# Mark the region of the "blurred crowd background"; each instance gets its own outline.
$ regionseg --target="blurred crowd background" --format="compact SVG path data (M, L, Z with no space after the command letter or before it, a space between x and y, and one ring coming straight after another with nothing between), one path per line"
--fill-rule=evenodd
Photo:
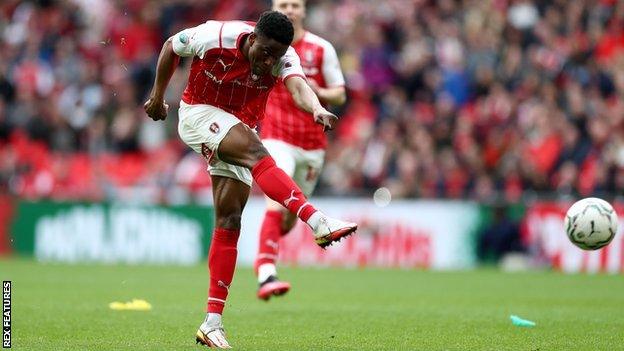
M348 103L336 111L341 117L339 129L331 133L326 165L317 194L369 195L379 187L387 187L395 198L465 198L485 201L500 199L513 202L528 196L576 196L621 194L624 181L624 1L406 0L308 0L307 28L334 43L339 55L348 87ZM254 19L270 6L270 1L226 0L105 0L27 1L1 0L0 5L0 191L28 198L81 199L90 200L117 199L172 203L209 200L210 182L204 161L179 142L176 129L178 102L188 74L189 59L184 61L172 79L166 99L172 109L166 123L149 120L141 108L153 81L156 59L163 41L175 32L211 19Z

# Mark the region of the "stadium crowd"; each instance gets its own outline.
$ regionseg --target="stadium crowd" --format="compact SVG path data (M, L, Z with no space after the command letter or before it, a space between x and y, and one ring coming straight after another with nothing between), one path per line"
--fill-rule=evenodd
M460 198L487 200L497 197L515 201L530 193L595 195L621 193L624 183L624 2L614 0L542 1L514 0L387 0L308 0L308 28L332 42L338 51L347 83L349 102L339 110L340 126L332 135L326 165L318 193L369 194L379 187L387 187L395 197ZM141 110L154 76L155 61L163 41L171 34L209 19L253 19L270 5L270 1L120 0L15 1L5 0L0 3L0 190L28 198L135 199L169 202L185 202L209 193L210 180L203 161L178 141L176 110L188 70L179 69L173 77L167 100L170 106L170 117L165 123L154 123Z

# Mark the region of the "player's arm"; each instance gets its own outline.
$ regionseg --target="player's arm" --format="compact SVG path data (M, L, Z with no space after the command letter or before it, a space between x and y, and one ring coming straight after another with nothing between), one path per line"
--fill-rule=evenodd
M329 87L325 88L319 86L314 80L310 80L309 84L320 100L326 103L333 105L343 105L346 101L346 90L344 86Z
M166 119L168 106L164 100L164 94L171 78L179 62L180 57L192 57L196 56L203 58L204 54L209 48L214 47L217 41L218 43L220 23L215 21L209 21L196 27L185 29L169 38L164 44L159 56L156 71L155 81L148 100L144 105L144 108L149 117L156 121Z
M167 115L168 107L164 100L164 94L171 78L179 62L180 57L173 50L172 38L169 38L164 44L161 50L157 63L155 80L149 97L147 101L144 105L144 109L149 117L156 121L165 119Z
M334 105L343 105L346 101L346 92L344 79L337 54L333 46L328 42L324 43L323 57L321 71L327 87L320 87L317 82L311 79L309 80L309 84L322 102Z
M333 129L337 120L336 116L326 110L321 104L318 98L305 79L305 76L298 57L294 49L291 46L280 60L278 67L278 76L283 79L286 87L298 108L312 114L316 123L323 125L325 130Z
M329 130L333 129L337 121L337 117L325 109L321 104L317 96L305 80L300 76L291 76L286 79L285 84L295 103L299 108L309 113L313 114L316 123L323 125L325 130Z

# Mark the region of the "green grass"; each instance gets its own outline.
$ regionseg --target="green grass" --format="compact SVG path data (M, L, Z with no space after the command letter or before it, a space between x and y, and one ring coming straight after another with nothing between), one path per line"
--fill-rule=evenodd
M235 277L224 319L230 342L238 350L607 350L624 350L624 279L620 276L596 275L568 275L546 272L507 274L492 270L480 270L465 272L433 272L394 270L284 269L281 276L293 283L293 291L282 298L266 303L255 299L256 286L251 269L240 269ZM13 280L13 346L15 350L201 350L194 343L194 334L204 315L207 283L207 274L204 266L189 267L65 265L45 265L27 260L1 260L0 278ZM153 310L146 312L111 311L107 306L110 301L125 301L140 297L152 303ZM512 326L509 320L510 313L538 322L536 328L520 328Z

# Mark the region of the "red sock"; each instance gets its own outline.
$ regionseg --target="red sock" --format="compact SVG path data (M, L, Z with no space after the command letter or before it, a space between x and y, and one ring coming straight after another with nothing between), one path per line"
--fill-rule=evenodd
M281 169L276 166L275 162L271 156L266 156L259 161L252 169L252 176L263 192L271 199L285 206L291 212L304 221L307 221L312 214L317 211L312 205L308 203L306 198L300 189L292 179Z
M237 243L240 232L239 230L231 230L220 228L215 228L210 247L208 266L209 264L210 279L209 296L207 306L207 312L221 314L223 310L235 269L237 254Z
M282 229L282 225L283 215L281 211L273 210L266 210L260 233L258 252L256 257L256 261L254 267L257 276L258 273L258 267L263 264L268 263L275 264L278 256L279 240L284 233Z

